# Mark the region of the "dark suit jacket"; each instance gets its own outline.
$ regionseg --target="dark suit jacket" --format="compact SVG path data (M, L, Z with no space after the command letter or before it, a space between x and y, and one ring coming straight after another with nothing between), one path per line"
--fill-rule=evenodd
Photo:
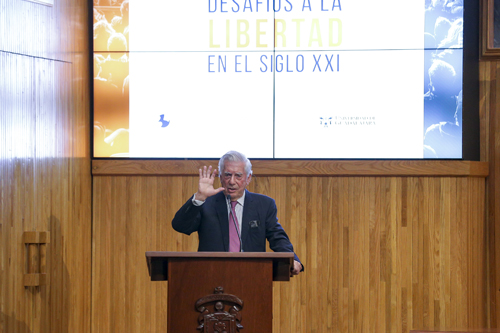
M189 235L194 232L198 231L199 243L198 251L211 252L227 252L229 247L229 233L228 206L225 195L221 192L216 195L210 197L200 206L195 206L192 202L192 197L178 210L172 222L172 226L177 231ZM250 192L246 189L243 211L241 234L243 252L266 252L266 238L269 242L270 248L276 252L294 252L293 247L286 233L278 221L275 201L267 196ZM300 261L295 254L295 260Z

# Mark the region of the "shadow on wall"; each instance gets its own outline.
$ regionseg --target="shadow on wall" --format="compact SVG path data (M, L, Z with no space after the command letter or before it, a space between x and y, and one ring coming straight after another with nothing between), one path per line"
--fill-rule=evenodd
M32 332L27 325L23 322L19 321L15 318L15 314L12 314L12 316L10 316L4 313L0 312L0 329L5 329L1 332L11 332L26 333L30 333Z
M69 321L71 314L75 312L70 301L70 293L72 292L68 270L65 263L67 259L64 256L64 248L72 245L63 243L69 238L63 236L60 220L52 215L49 219L48 223L51 239L48 250L47 259L47 270L50 274L50 282L48 286L42 287L46 290L41 293L43 306L42 309L42 316L47 322L43 323L44 329L41 331L65 333L69 332Z

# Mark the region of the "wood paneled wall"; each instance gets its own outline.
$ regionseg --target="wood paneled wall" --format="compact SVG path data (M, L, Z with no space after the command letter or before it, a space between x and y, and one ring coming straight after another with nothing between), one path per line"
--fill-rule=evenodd
M278 215L307 271L287 283L274 283L274 332L404 332L418 328L445 328L488 327L487 291L487 255L485 213L485 163L439 162L434 163L434 175L429 175L424 163L400 162L310 163L309 170L331 170L323 176L282 176L273 174L266 162L254 162L255 175L249 189L276 198ZM170 222L177 209L196 191L198 178L194 175L158 176L160 172L183 174L182 167L173 163L162 168L162 162L144 163L131 162L125 162L129 174L143 174L134 176L101 175L94 177L93 276L92 319L93 332L166 332L167 282L149 282L144 252L149 251L196 251L197 237L178 234L171 227ZM93 161L94 175L106 168L105 164L115 162ZM404 169L403 165L412 170L414 176L398 176L396 171ZM273 166L288 173L291 165L284 162ZM453 163L460 172L446 177L446 170L453 170ZM188 162L179 162L183 166L195 167Z
M480 63L480 98L481 140L481 160L488 161L490 172L487 181L487 214L488 227L489 263L490 297L491 327L500 327L500 283L500 99L500 85L497 80L500 74L500 61L496 60L490 61L484 61Z
M128 171L120 176L101 175L94 178L94 199L91 203L87 21L87 2L82 0L56 0L52 7L25 1L0 0L0 214L0 332L164 332L166 327L166 283L149 282L144 256L146 250L192 251L196 249L196 236L188 237L175 233L169 225L175 211L196 189L197 180L190 171L168 176L130 176ZM485 182L485 173L463 173L464 164L456 164L437 176L428 171L438 164L414 167L401 164L397 170L387 171L384 163L374 163L382 169L370 171L356 163L325 167L338 175L310 176L308 166L299 174L272 175L275 165L263 165L249 188L277 199L280 219L306 266L306 272L288 283L276 283L274 290L275 332L406 332L409 328L500 326L500 241L500 120L498 109L500 61L483 61L480 66L481 102L479 107L481 122L481 160L489 163L489 175ZM22 276L27 269L22 234L27 231L50 231L46 268L50 284L40 287L23 287ZM91 209L94 205L94 237L91 244Z
M55 0L53 6L47 6L28 1L0 0L0 144L0 332L12 333L37 332L90 332L91 200L89 91L87 25L87 0ZM23 276L27 271L27 250L23 242L23 233L29 231L50 232L50 243L42 247L40 257L33 256L35 264L30 270L47 272L47 285L24 287Z

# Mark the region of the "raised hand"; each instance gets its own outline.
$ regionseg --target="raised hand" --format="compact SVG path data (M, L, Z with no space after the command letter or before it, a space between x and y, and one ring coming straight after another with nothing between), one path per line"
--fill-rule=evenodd
M195 195L195 199L198 200L205 201L209 197L214 195L224 190L223 186L218 188L219 189L214 189L213 184L214 184L214 180L218 173L217 169L212 170L212 166L207 167L204 165L203 169L199 169L199 186L198 191Z

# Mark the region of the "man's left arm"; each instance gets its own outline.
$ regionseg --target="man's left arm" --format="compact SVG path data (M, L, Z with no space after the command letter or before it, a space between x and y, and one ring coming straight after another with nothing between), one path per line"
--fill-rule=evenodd
M273 251L278 252L293 252L295 257L294 263L291 269L291 275L297 275L301 272L304 271L304 267L295 253L292 245L287 234L281 225L278 221L277 216L277 208L274 200L272 199L267 211L265 223L266 223L266 237L269 242L270 247Z

